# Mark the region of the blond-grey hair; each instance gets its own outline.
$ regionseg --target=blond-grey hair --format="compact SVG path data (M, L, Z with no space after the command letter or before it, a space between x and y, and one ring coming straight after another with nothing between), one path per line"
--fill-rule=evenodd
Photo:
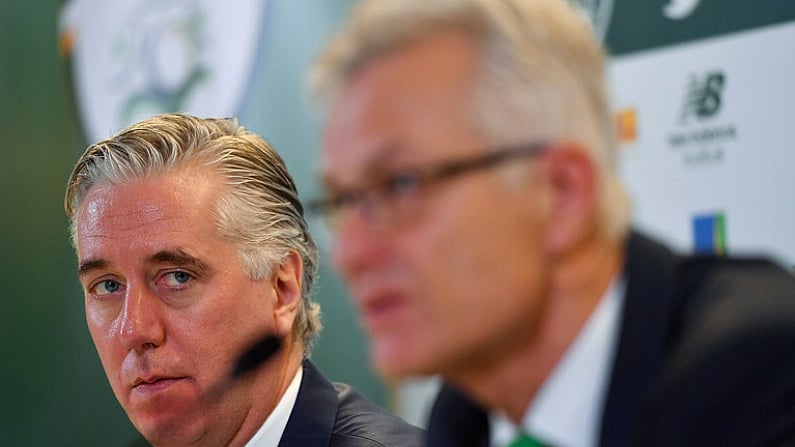
M164 114L134 124L111 137L88 147L77 162L68 181L65 197L65 210L70 222L70 232L73 245L76 241L78 212L90 188L99 183L123 184L131 180L150 178L164 173L193 168L209 168L219 176L224 186L214 208L217 229L220 235L232 243L248 275L253 279L267 278L274 266L282 262L293 250L299 254L303 267L301 299L292 333L303 342L305 356L309 355L314 339L321 329L319 305L312 299L312 290L318 268L318 250L310 234L296 186L279 154L262 138L246 130L233 119L203 119L185 114Z
M610 237L622 238L628 229L630 215L629 204L618 175L614 122L605 76L605 55L584 15L566 0L365 0L356 5L346 27L336 35L318 59L310 78L312 90L322 104L332 103L361 67L372 61L442 32L454 31L467 33L481 45L484 56L480 81L472 97L471 123L496 145L535 141L574 140L588 150L597 167L599 223Z

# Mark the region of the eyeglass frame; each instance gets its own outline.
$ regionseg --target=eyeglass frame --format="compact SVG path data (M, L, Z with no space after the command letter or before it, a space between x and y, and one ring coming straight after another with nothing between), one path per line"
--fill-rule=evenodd
M371 220L382 222L401 219L386 219L377 215L384 215L384 210L395 209L401 195L408 198L439 184L470 174L497 167L511 161L538 156L550 148L549 142L532 142L504 147L487 151L477 156L444 161L426 165L397 169L360 187L342 189L330 197L310 201L307 206L310 212L322 216L329 229L336 230L343 222L345 213L361 207ZM408 186L412 187L412 191L400 191ZM409 185L399 185L406 182L413 182Z

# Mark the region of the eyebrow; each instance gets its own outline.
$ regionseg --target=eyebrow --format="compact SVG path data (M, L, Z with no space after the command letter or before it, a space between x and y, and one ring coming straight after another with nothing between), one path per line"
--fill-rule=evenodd
M107 268L110 264L109 262L103 259L90 259L80 263L78 270L78 276L82 277L89 272L93 270Z
M182 266L187 266L192 267L199 272L204 272L209 270L209 266L198 258L187 253L181 249L165 250L157 252L148 259L149 263L160 264L167 263ZM109 267L111 263L104 259L90 259L79 263L78 276L83 276L93 270L104 269Z
M391 163L403 150L403 146L395 143L389 143L376 151L364 160L362 172L367 173L364 177L366 178L367 174L371 174L379 170L383 170L385 164ZM321 184L326 188L332 189L338 186L333 178L324 171L320 179Z
M187 266L192 267L200 272L209 270L209 266L198 258L187 253L181 249L177 249L173 250L165 250L157 252L149 258L149 261L153 263L167 263L182 266Z

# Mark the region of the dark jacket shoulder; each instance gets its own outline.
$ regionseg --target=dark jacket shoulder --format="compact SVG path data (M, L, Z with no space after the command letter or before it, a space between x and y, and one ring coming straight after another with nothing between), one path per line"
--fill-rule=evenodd
M664 369L653 390L643 422L639 442L646 446L669 445L774 446L795 444L795 355L795 277L773 262L760 258L721 258L698 256L684 259L679 269L679 294L684 300L675 319L677 324L673 341L669 345Z
M424 431L408 423L373 403L349 385L341 383L333 383L334 387L337 393L338 409L331 445L358 446L423 446Z
M795 278L779 266L765 259L680 256L655 241L633 232L627 240L627 255L624 273L627 283L620 323L618 346L605 401L599 446L717 445L726 446L766 446L795 445L795 357L790 353L795 352ZM430 418L428 439L431 446L488 446L488 413L455 388L444 386L436 401Z
M348 385L329 382L309 360L304 365L304 374L295 405L280 443L280 447L384 447L423 446L424 430L410 424L377 405Z

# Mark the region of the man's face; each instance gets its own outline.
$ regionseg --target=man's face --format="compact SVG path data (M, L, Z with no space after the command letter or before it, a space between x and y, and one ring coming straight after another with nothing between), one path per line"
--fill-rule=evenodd
M407 221L392 225L388 222L375 222L360 207L353 210L334 232L332 260L347 283L371 339L371 353L376 367L387 376L434 373L451 376L491 365L494 360L533 339L535 323L540 311L545 266L543 260L543 220L537 201L541 199L530 176L511 185L498 169L476 171L430 188L417 197L421 211ZM330 110L324 145L323 177L330 193L360 186L398 170L475 156L486 151L491 144L472 125L472 92L479 68L479 49L468 37L451 32L434 37L366 64L351 80Z
M80 267L80 281L84 287L87 324L115 396L139 431L153 443L165 445L185 445L197 441L203 445L227 445L247 418L266 410L254 404L277 394L281 379L276 365L267 365L257 375L233 382L227 378L233 364L243 350L277 324L288 324L275 315L277 293L270 278L257 281L250 279L244 270L232 245L217 235L213 210L219 188L217 178L208 172L184 171L119 185L99 184L92 187L78 213L76 242Z

